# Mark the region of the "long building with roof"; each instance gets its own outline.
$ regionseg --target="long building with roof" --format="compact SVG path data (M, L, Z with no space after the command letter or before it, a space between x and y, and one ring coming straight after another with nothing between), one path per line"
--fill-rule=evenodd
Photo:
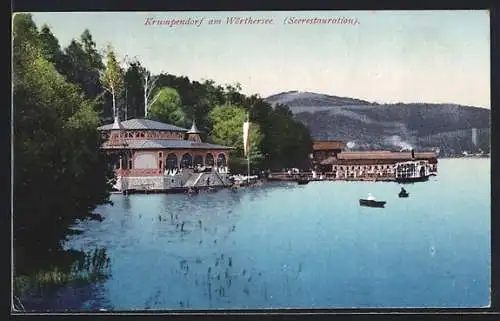
M429 170L434 173L437 172L437 156L435 152L414 152L413 150L409 152L375 151L342 151L319 162L322 171L332 173L334 177L354 177L373 176L391 177L395 175L395 164L411 161L424 161L429 164Z
M105 140L101 148L106 153L118 179L117 190L138 188L144 185L153 185L153 189L165 189L183 186L190 182L191 175L200 178L195 169L200 168L213 170L218 175L227 173L227 163L229 159L229 152L232 147L202 142L199 131L194 121L190 130L180 127L148 119L130 119L122 122L116 117L114 122L97 128ZM211 181L215 185L218 181L217 177ZM168 184L161 183L168 177Z

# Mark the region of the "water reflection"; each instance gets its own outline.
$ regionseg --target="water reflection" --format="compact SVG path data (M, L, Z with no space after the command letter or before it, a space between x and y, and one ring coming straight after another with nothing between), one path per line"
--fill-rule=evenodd
M104 283L111 276L110 265L110 261L105 248L95 248L94 250L85 252L81 251L69 250L60 252L61 261L57 262L53 261L54 267L46 271L41 271L25 280L25 288L15 295L19 297L26 312L35 311L46 311L57 312L71 310L89 310L93 311L101 309L112 309Z

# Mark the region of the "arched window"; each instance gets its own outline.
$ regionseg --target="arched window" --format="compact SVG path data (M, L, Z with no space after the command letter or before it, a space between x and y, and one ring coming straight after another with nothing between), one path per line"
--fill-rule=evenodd
M214 164L214 156L210 153L208 153L205 158L205 165L208 166L213 166Z
M225 167L226 165L226 158L224 154L222 153L221 152L218 156L217 161L217 166L220 167Z
M195 166L199 165L203 165L203 157L200 155L195 155L193 162L193 163Z
M182 156L181 167L185 168L192 167L193 163L193 158L191 154L187 153L186 153Z
M168 153L166 160L166 164L168 169L173 169L178 167L178 159L176 155L172 153L170 153L169 155Z

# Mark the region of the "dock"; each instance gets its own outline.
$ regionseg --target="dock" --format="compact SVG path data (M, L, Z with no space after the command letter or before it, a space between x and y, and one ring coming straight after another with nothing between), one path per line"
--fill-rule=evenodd
M300 174L294 174L290 175L286 173L278 172L280 173L273 173L268 177L268 181L297 181L299 178L307 180L311 182L316 181L355 181L378 182L395 182L396 180L395 175L387 175L383 176L369 175L353 177L354 176L348 177L337 177L332 174L334 173L327 173L321 178L313 178L313 175L309 172L305 172Z

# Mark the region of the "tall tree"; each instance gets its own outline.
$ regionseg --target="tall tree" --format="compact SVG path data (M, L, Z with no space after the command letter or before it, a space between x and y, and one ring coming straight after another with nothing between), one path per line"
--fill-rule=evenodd
M288 107L283 105L277 105L274 109L263 123L262 129L264 136L262 143L262 148L266 157L266 166L274 169L278 169L284 167L309 167L309 155L312 151L312 141L307 127L303 124L293 119L293 116Z
M41 44L32 38L23 36L32 31L29 15L16 15L14 19L14 42L15 61L13 71L15 81L13 90L15 151L14 178L14 237L16 274L51 263L51 253L61 249L61 242L76 219L88 218L91 211L98 205L108 202L110 185L108 181L112 176L98 151L101 141L96 129L99 123L99 119L92 103L86 99L78 87L65 81L64 77L59 74L52 63L45 59Z
M128 63L128 67L125 73L124 78L124 85L126 92L126 102L127 114L131 117L136 118L143 117L145 112L144 105L143 87L142 76L143 68L138 60L135 60Z
M62 71L61 73L66 76L68 81L82 88L86 96L91 99L97 98L103 93L103 89L100 83L100 74L104 68L101 56L97 50L95 42L92 39L90 32L86 29L82 34L78 40L73 39L69 45L64 49L64 61Z
M122 69L117 59L114 51L111 45L108 45L107 49L106 58L106 69L101 74L101 82L107 92L108 91L112 97L113 117L118 117L117 103L117 99L121 94L123 90L124 84L124 74Z
M63 73L64 71L64 54L61 48L58 40L53 34L50 29L47 25L43 25L41 29L39 34L41 49L43 55L45 59L54 64L58 72Z
M148 117L149 110L158 98L159 94L157 90L157 86L158 76L153 75L148 71L144 68L142 68L143 93L144 97L144 113L145 117Z

